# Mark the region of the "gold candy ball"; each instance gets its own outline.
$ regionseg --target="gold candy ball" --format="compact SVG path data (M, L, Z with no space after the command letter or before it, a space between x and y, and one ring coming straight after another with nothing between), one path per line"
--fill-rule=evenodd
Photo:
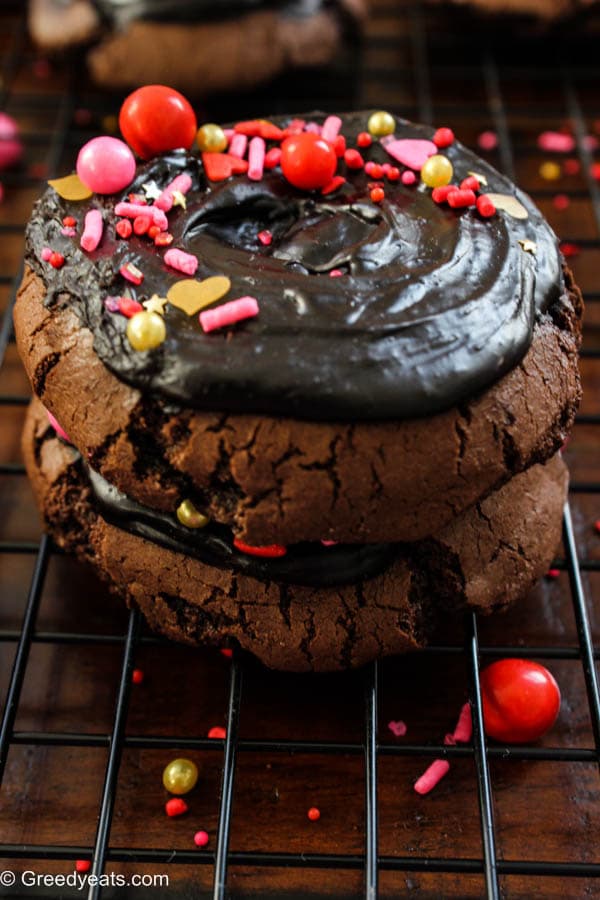
M164 320L162 316L155 312L145 310L135 314L129 319L126 331L127 337L132 347L137 351L144 351L156 348L166 339L166 328Z
M209 519L197 510L191 500L187 499L181 503L177 509L177 518L181 524L189 528L204 528L208 523Z
M394 117L389 113L385 111L376 111L369 118L367 127L370 134L379 137L389 135L394 133L396 125Z
M184 758L178 758L171 761L164 769L162 778L164 787L171 793L177 795L183 795L189 793L195 786L198 780L198 768L192 761Z
M453 168L451 163L448 158L440 154L435 154L427 159L423 165L421 171L421 180L429 187L434 188L444 186L450 183L453 176Z
M219 125L212 123L207 123L200 127L197 133L197 143L201 152L221 152L225 150L228 142L225 134L223 130Z

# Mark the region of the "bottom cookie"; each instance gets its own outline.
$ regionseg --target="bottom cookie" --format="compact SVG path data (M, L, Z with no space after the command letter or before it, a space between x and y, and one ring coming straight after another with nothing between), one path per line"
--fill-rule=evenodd
M79 453L56 437L41 403L34 398L27 414L23 438L24 460L43 519L58 544L92 563L101 577L132 606L139 608L152 628L174 640L191 644L224 644L235 642L272 668L295 671L330 671L361 665L377 657L415 650L425 645L439 618L470 608L486 613L505 608L524 595L547 569L560 540L561 515L568 484L567 470L559 456L516 476L502 488L462 514L436 535L418 542L392 545L384 570L353 583L322 587L268 580L268 560L261 579L234 569L217 567L112 524L102 516ZM320 550L326 560L327 547Z

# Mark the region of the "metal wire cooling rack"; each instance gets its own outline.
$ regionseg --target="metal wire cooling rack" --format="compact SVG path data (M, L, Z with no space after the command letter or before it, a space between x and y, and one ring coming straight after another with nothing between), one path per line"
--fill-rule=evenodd
M0 861L93 859L92 873L101 874L110 862L212 867L214 899L228 896L231 871L241 866L254 872L253 888L265 897L260 875L269 869L361 871L363 887L351 895L376 898L385 873L479 875L482 882L473 896L512 897L508 876L537 879L559 878L561 896L582 896L580 885L591 895L600 895L600 854L594 841L580 860L508 857L499 847L495 808L497 798L489 768L497 760L600 764L600 701L595 650L589 620L591 589L588 574L600 571L598 559L580 560L570 506L564 510L564 557L556 565L568 574L569 594L576 626L576 643L563 645L559 637L543 646L480 644L478 619L472 614L465 619L463 643L434 646L424 652L429 665L443 668L448 657L465 659L474 729L472 745L458 748L424 741L400 744L382 741L379 693L382 667L373 663L362 673L362 738L351 741L239 737L246 661L234 656L230 667L225 740L158 733L134 735L127 728L134 660L139 647L165 645L143 632L137 612L129 613L125 632L111 634L38 628L37 619L49 564L56 551L47 535L35 542L8 537L0 543L0 554L29 554L35 558L21 628L0 630L0 646L15 649L0 731L0 783L4 775L11 747L106 748L106 766L97 807L97 825L93 846L55 843L0 843ZM589 173L594 156L586 139L590 119L581 96L600 79L597 66L579 62L577 55L563 51L563 62L548 57L548 43L536 42L541 58L527 69L507 55L501 41L473 36L458 22L451 33L418 4L405 7L381 0L375 6L357 68L354 59L337 82L330 72L328 105L339 108L339 96L351 104L387 106L424 121L447 121L456 110L473 130L485 123L499 135L498 164L509 176L521 181L520 163L533 154L532 148L512 141L510 119L517 101L511 87L516 81L557 82L560 94L546 114L571 119L584 178L570 197L590 204L596 234L576 244L592 250L600 248L600 189ZM364 813L361 852L309 852L230 849L230 831L236 799L236 765L245 754L286 755L301 754L364 758ZM168 749L174 747L200 754L222 749L221 787L214 849L173 849L169 846L116 846L110 839L123 754L128 749ZM395 854L380 852L379 809L382 801L378 772L383 760L442 757L471 760L475 766L482 854L446 856L440 852ZM489 746L484 736L478 674L482 658L516 656L577 663L581 668L594 746ZM16 724L33 646L41 644L97 648L111 643L121 649L120 675L114 696L114 714L109 732L18 730ZM17 75L25 60L34 58L27 43L23 14L15 4L7 21L0 93L0 110L44 105L44 95L17 96ZM76 77L71 76L63 93L53 92L51 138L43 158L49 174L55 173L80 139L73 131L74 112L82 101ZM257 92L252 101L256 110L288 105L311 106L322 88L318 78L307 77L299 87L284 79L280 92ZM22 272L14 267L0 271L0 288L7 288L8 301L0 331L0 375L12 340L11 307ZM600 479L589 478L571 483L572 497L600 494ZM40 180L30 173L6 176L8 187L38 186ZM0 477L24 479L24 469L19 462L0 464ZM0 409L26 405L27 396L2 393ZM579 415L578 426L598 428L600 416L594 412ZM23 232L24 221L0 226L2 238ZM592 311L600 298L600 280L596 276L595 289L586 291ZM235 110L235 98L221 98L221 119ZM95 101L105 113L118 108L114 96ZM543 112L524 101L518 113L543 118ZM556 192L541 184L533 196L541 202ZM599 349L584 345L583 360L600 358ZM88 900L108 895L99 887L89 888ZM42 140L33 133L25 135L27 143L38 146ZM597 792L586 800L597 813ZM600 448L600 431L592 436L592 447ZM460 93L463 84L470 84L473 95ZM435 87L443 82L450 85L445 94ZM505 100L505 84L511 88L511 97ZM519 37L515 52L526 46ZM528 896L543 896L533 888ZM416 887L407 879L406 891Z

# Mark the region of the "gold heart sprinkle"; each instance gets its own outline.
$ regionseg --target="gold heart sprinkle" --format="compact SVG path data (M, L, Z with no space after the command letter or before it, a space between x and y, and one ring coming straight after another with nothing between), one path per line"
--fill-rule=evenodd
M508 195L491 193L487 195L497 209L503 210L513 217L519 219L528 219L528 213L526 209L513 195Z
M537 251L537 245L534 241L526 239L519 239L518 243L520 244L524 252L527 252L535 255Z
M168 291L167 296L169 303L184 311L188 315L194 315L205 307L222 298L231 288L230 279L225 276L213 276L201 281L193 279L186 279L176 282Z
M72 201L82 201L90 198L93 192L85 185L75 173L58 179L49 180L48 184L58 193L61 198Z

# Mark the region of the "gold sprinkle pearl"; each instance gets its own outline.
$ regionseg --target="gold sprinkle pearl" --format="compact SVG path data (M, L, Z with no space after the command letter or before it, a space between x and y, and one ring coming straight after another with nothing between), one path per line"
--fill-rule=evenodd
M171 793L177 795L183 795L188 793L196 786L198 779L198 768L192 761L184 758L178 758L171 761L164 769L162 778L164 787Z
M453 176L453 168L449 159L441 154L435 154L427 159L423 165L421 171L421 180L429 187L434 188L444 186L450 183Z
M197 135L197 143L200 151L205 152L221 152L225 150L228 142L225 134L223 130L219 125L212 123L207 123L199 128Z
M137 313L129 319L126 331L127 337L134 350L139 351L146 351L157 347L166 339L166 327L163 317L156 312L144 310Z
M394 117L388 112L381 110L373 113L369 118L367 127L370 134L377 137L389 135L394 133L396 125Z
M199 512L195 507L191 500L185 499L177 509L177 517L180 523L186 527L196 529L205 527L209 521L208 517Z
M561 166L556 162L548 161L541 164L539 168L539 174L544 180L553 181L558 180L561 176Z

